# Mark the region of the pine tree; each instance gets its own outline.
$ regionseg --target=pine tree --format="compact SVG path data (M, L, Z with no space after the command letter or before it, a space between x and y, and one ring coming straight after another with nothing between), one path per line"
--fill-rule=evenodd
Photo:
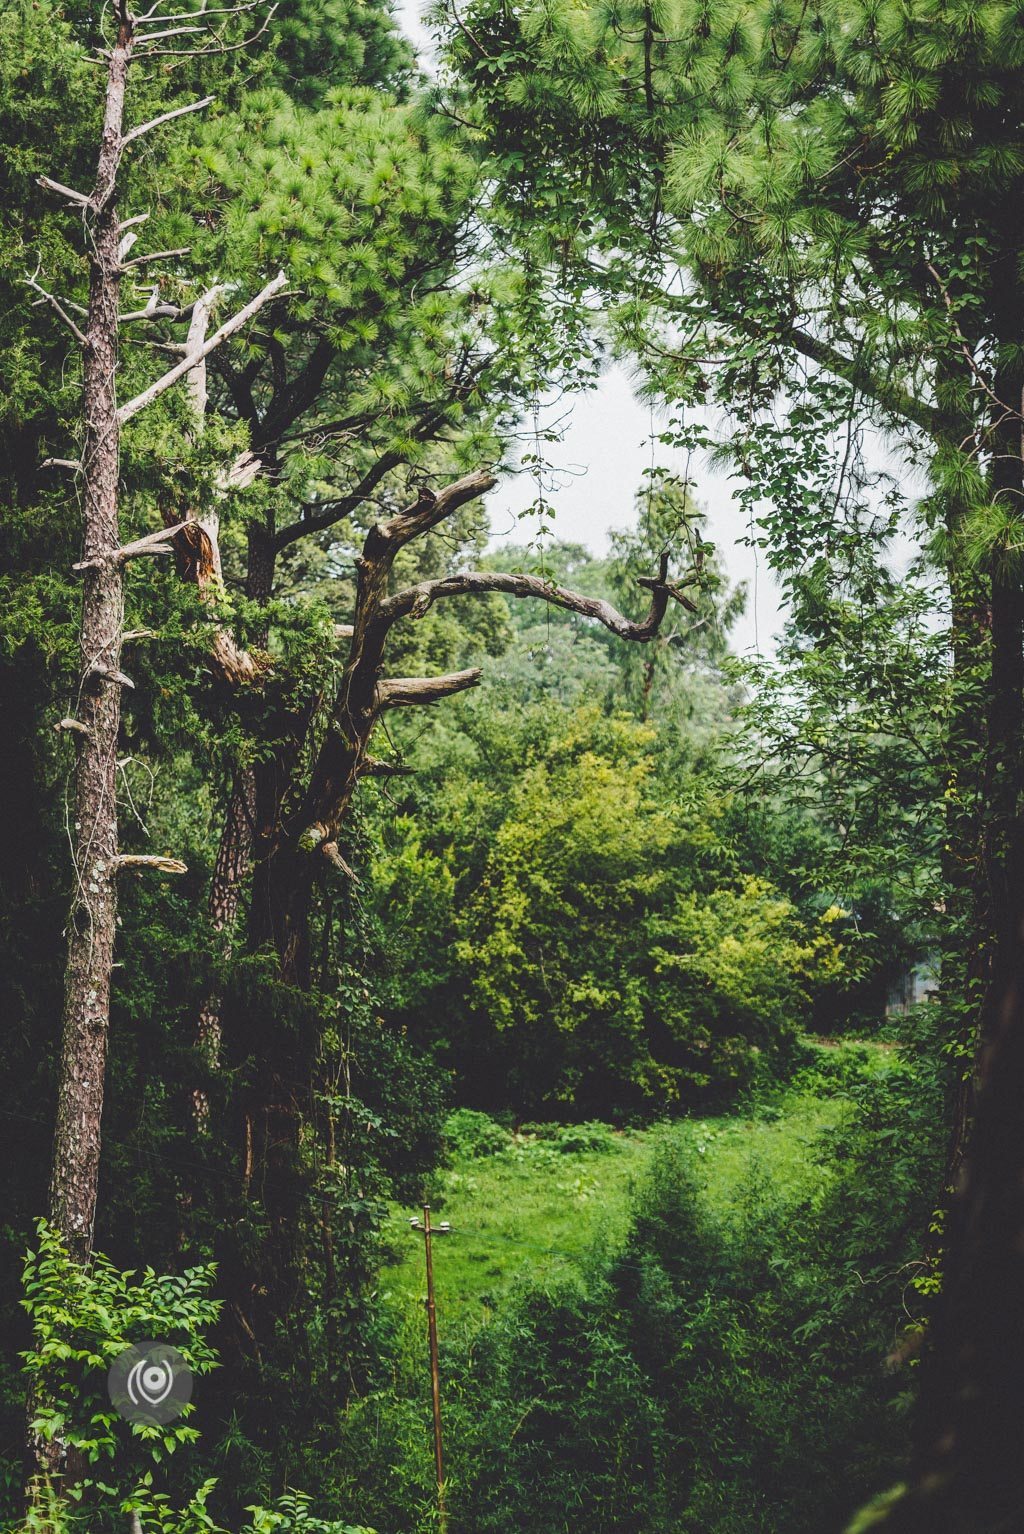
M755 458L765 410L781 391L797 402L758 488L798 513L774 518L770 537L800 560L827 531L788 489L806 436L862 401L930 468L939 547L947 568L956 702L947 737L951 900L970 937L949 943L947 977L979 1035L976 1126L953 1211L943 1302L924 1379L917 1489L892 1526L986 1528L1021 1515L1019 1414L1005 1409L1021 1373L1020 1248L1024 1146L1012 1104L1024 1091L1020 959L1024 928L1022 575L1018 550L1021 509L1022 239L1020 220L1024 14L1015 0L979 4L873 3L532 6L519 13L488 1L442 12L463 111L485 124L510 220L524 229L541 214L543 257L584 272L616 302L622 340L651 361L654 380L675 402L715 397L733 410L735 460ZM959 1094L950 1172L963 1145L968 1094ZM844 386L825 399L822 379Z

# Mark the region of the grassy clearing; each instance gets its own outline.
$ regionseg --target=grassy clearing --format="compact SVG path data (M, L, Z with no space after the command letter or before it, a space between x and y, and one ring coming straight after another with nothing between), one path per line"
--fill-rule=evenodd
M606 1150L566 1153L546 1141L519 1139L497 1154L457 1157L440 1179L441 1197L435 1197L434 1219L451 1221L452 1234L435 1241L435 1281L438 1307L447 1330L471 1328L486 1318L501 1293L519 1279L541 1284L564 1277L598 1247L614 1248L626 1232L633 1193L662 1134L684 1135L692 1141L694 1159L702 1171L708 1198L719 1211L727 1210L757 1178L769 1178L776 1192L797 1194L818 1176L811 1148L816 1136L838 1121L844 1109L842 1099L791 1094L774 1112L778 1117L690 1119L637 1132L612 1134ZM383 1289L403 1313L422 1302L425 1290L421 1236L408 1230L409 1213L395 1208L389 1233L397 1261L383 1274Z

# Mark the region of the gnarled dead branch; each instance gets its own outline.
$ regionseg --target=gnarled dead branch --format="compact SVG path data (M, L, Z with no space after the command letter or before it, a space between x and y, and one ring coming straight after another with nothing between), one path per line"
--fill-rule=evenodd
M697 605L678 584L667 581L668 555L662 555L658 577L641 577L637 583L652 590L651 606L643 620L634 621L620 613L611 603L567 589L537 575L499 572L466 572L409 587L382 602L379 619L389 625L403 616L422 617L436 601L447 597L499 593L515 598L539 600L598 622L624 640L646 642L657 635L670 600L678 602L692 612L697 612Z

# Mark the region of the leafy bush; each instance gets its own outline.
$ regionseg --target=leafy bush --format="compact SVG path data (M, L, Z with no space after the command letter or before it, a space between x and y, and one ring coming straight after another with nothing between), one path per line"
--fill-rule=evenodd
M432 818L445 829L443 840L397 826L402 842L389 866L379 870L381 910L401 908L414 937L395 989L400 1018L457 1067L469 1101L541 1118L632 1118L736 1096L766 1060L778 1067L819 989L840 979L844 966L830 913L808 915L767 879L744 867L741 850L726 835L724 810L711 776L679 768L672 776L659 772L665 747L651 726L583 708L553 713L548 734L501 796L472 782L449 787L450 805Z
M283 1495L269 1508L254 1506L247 1509L252 1515L251 1523L243 1529L242 1534L375 1534L372 1529L317 1517L312 1511L310 1498L303 1493L291 1492Z
M527 1123L520 1126L520 1134L543 1143L548 1143L564 1154L598 1154L610 1152L615 1148L615 1140L613 1132L609 1126L601 1121L594 1120L578 1124L538 1123Z
M122 1420L112 1408L107 1390L107 1371L114 1360L133 1343L155 1338L176 1345L192 1372L201 1379L216 1367L216 1355L204 1337L220 1307L209 1295L215 1269L196 1267L176 1276L119 1271L103 1254L94 1254L87 1268L71 1260L59 1236L44 1220L38 1224L38 1248L25 1257L22 1302L32 1322L32 1346L24 1355L24 1374L33 1408L31 1430L42 1443L57 1441L81 1462L82 1469L59 1487L41 1475L32 1484L24 1534L62 1534L69 1529L122 1530L131 1514L145 1534L215 1534L217 1527L206 1506L217 1485L195 1462L183 1466L180 1456L173 1459L174 1477L169 1474L175 1450L194 1445L200 1434L188 1421L196 1406L189 1402L178 1419L163 1426ZM268 1507L249 1505L250 1520L241 1534L374 1534L373 1530L315 1517L307 1496L290 1491Z
M800 1058L792 1079L793 1088L824 1097L848 1094L865 1082L869 1082L892 1068L899 1068L899 1060L895 1052L889 1054L878 1048L858 1042L844 1041L817 1042L806 1039L800 1042Z
M186 1421L192 1407L165 1429L139 1423L125 1428L111 1408L106 1386L106 1373L115 1358L135 1342L156 1338L176 1345L191 1370L200 1377L211 1371L217 1359L205 1341L205 1329L215 1321L220 1306L209 1297L213 1268L193 1268L178 1276L159 1277L150 1268L141 1274L122 1273L99 1253L86 1268L70 1260L59 1236L42 1220L38 1227L38 1250L26 1256L23 1279L24 1304L33 1325L33 1346L24 1356L24 1371L34 1405L32 1431L45 1441L60 1440L93 1465L118 1458L126 1436L145 1442L148 1456L156 1460L199 1435ZM90 1483L82 1481L71 1492L81 1500Z
M512 1134L488 1115L472 1109L464 1108L458 1110L449 1117L445 1126L445 1140L451 1154L466 1159L473 1159L497 1154L508 1149L513 1143Z

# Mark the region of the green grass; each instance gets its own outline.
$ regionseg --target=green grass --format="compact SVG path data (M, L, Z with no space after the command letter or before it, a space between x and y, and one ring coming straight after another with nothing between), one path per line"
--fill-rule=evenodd
M631 1191L650 1154L647 1134L616 1134L614 1148L605 1153L562 1154L544 1144L516 1144L511 1151L488 1157L458 1159L441 1177L442 1198L435 1198L432 1220L450 1220L453 1234L434 1240L436 1302L449 1321L472 1322L484 1319L498 1294L521 1277L539 1283L565 1274L602 1239L615 1245L627 1228ZM425 1285L421 1235L409 1231L408 1218L395 1211L390 1239L401 1260L384 1274L385 1287L403 1308L422 1299Z
M435 1288L440 1322L448 1331L472 1328L487 1317L501 1293L520 1279L541 1285L569 1274L599 1245L614 1249L626 1233L634 1189L645 1171L660 1134L681 1134L692 1140L694 1163L701 1171L708 1199L720 1213L734 1203L754 1175L769 1177L776 1192L798 1194L819 1176L810 1147L818 1134L837 1122L843 1111L842 1099L795 1095L783 1099L774 1121L728 1117L690 1119L644 1131L616 1134L608 1151L565 1154L546 1141L519 1140L499 1155L457 1158L441 1178L432 1218L451 1221L452 1233L434 1241ZM382 1274L384 1295L407 1315L423 1301L425 1289L422 1235L409 1229L410 1211L393 1210L389 1236L397 1261Z

